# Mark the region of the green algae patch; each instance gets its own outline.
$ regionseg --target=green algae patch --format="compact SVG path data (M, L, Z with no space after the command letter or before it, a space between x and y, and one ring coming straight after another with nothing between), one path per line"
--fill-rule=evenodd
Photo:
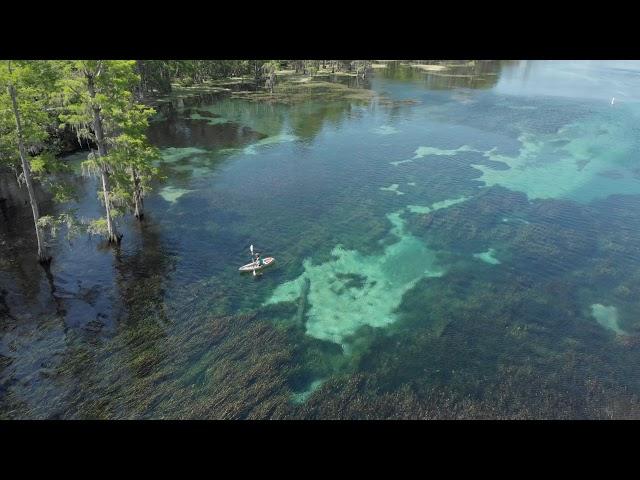
M432 155L439 156L454 156L461 152L479 152L466 145L464 145L456 149L442 149L434 147L425 146L421 146L416 149L414 157L408 159L397 161L393 161L389 163L396 166L406 163L409 163L421 158ZM482 150L481 153L485 153Z
M391 234L398 237L398 241L386 247L381 255L366 255L354 250L346 250L340 244L332 250L332 260L315 266L309 258L303 262L304 272L297 278L278 286L267 301L267 305L282 302L297 302L305 285L308 281L308 302L305 329L308 336L341 344L345 351L349 350L348 338L354 335L363 327L384 327L396 321L396 311L405 292L410 289L422 278L443 276L444 271L438 264L435 251L431 250L422 240L406 233L399 211L386 215L392 225Z
M399 191L399 184L393 184L387 187L380 187L380 190L384 191L388 191L396 193L398 195L404 195L405 193L406 192Z
M215 174L211 168L204 167L200 166L195 166L191 164L186 165L180 165L172 167L173 171L184 173L194 178L199 178L203 177L207 175Z
M373 130L374 132L380 135L390 135L394 134L399 133L399 130L392 126L387 125L383 125Z
M627 333L619 327L619 322L617 308L613 306L605 306L601 304L593 304L591 307L591 311L592 315L601 326L614 332L619 335L627 335Z
M406 207L409 212L419 214L426 214L458 204L468 200L470 197L463 196L458 198L452 199L448 199L438 202L433 203L432 205L428 206L409 205Z
M298 140L297 136L289 134L280 134L278 135L274 135L263 139L253 144L246 147L243 151L245 154L254 155L258 153L257 149L261 147L278 144L292 142Z
M421 214L427 214L431 212L432 208L429 206L407 205L407 210L412 213Z
M168 202L172 203L176 203L180 197L195 190L190 190L176 187L172 186L166 186L158 192L161 197Z
M231 121L223 117L219 117L205 116L197 112L190 115L189 118L192 120L199 120L206 121L210 125L217 125L226 123Z
M445 155L449 156L458 154L460 152L471 151L475 151L467 145L464 145L456 149L443 149L425 146L422 146L417 149L415 153L414 159L421 158L430 155L437 155L435 156Z
M145 100L150 106L157 106L169 103L180 102L185 99L197 97L204 95L211 95L223 97L227 96L231 93L231 89L221 86L217 81L210 81L192 86L185 86L175 83L172 84L172 90L169 94L151 97ZM153 121L159 121L164 119L163 117L153 118Z
M358 88L351 88L345 85L339 83L317 80L310 77L304 77L304 82L299 79L289 79L276 83L273 93L269 91L262 90L254 91L243 91L233 92L231 98L240 98L251 101L290 104L296 104L316 100L326 101L349 100L367 102L375 97L376 93L371 90Z
M201 95L201 94L220 93L229 93L231 89L222 87L220 83L213 81L209 81L201 84L190 86L186 86L176 83L172 84L172 91L170 95L171 98L182 98Z
M187 158L207 153L208 151L200 148L192 147L181 148L169 147L160 150L161 158L160 163L175 163Z
M640 194L640 179L635 173L633 161L637 141L629 125L621 123L603 124L589 120L566 125L554 134L535 134L524 131L518 138L521 146L517 154L507 155L498 153L496 148L482 150L463 145L454 149L443 149L427 146L419 146L412 158L389 162L396 167L429 156L453 156L466 152L479 153L490 160L507 166L503 169L495 169L488 165L476 164L469 165L482 173L477 179L487 187L499 185L509 189L525 193L529 199L565 198L584 203L614 194Z
M517 155L499 155L493 150L483 153L489 159L502 162L509 166L507 170L496 170L484 165L470 165L483 174L477 179L487 186L501 185L512 190L524 192L529 199L564 198L585 203L614 194L640 194L640 181L632 175L632 160L636 146L636 140L628 125L607 124L603 125L592 121L586 121L568 125L553 134L538 134L523 133L519 138L522 145Z
M487 250L488 251L473 254L473 257L483 261L489 264L496 265L502 263L495 256L496 251L492 248L491 248Z

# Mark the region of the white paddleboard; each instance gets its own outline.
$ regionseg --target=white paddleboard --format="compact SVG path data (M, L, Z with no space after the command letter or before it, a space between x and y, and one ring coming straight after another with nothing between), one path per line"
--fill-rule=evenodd
M275 258L271 257L267 257L263 259L263 264L258 266L255 262L250 263L243 266L239 268L239 271L244 272L249 272L262 269L263 268L268 266L274 262Z

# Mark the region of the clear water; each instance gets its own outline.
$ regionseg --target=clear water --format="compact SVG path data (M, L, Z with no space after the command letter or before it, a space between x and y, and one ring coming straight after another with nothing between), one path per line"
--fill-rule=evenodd
M4 206L0 290L0 418L628 418L640 414L640 302L640 62L481 62L430 72L395 64L375 71L363 86L377 93L372 102L311 99L301 104L282 105L206 96L167 103L150 129L150 138L162 151L161 171L168 177L145 199L146 219L140 226L132 218L122 219L123 245L115 251L95 239L57 240L51 279L22 252L32 247L28 210ZM100 214L94 180L78 178L81 200L68 206L87 219ZM277 262L257 277L237 273L247 261L250 243Z

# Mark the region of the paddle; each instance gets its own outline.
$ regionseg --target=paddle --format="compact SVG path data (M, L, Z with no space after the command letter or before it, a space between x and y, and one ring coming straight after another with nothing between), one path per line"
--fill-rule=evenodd
M250 245L251 258L252 262L255 262L254 255L253 257L254 251L253 244ZM256 277L256 273L255 269L252 272L254 277L255 275Z

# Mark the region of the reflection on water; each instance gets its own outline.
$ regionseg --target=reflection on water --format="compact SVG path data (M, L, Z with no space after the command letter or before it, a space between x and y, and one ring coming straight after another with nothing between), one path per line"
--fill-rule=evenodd
M557 96L569 98L597 100L608 103L615 97L618 101L627 102L640 100L637 83L640 79L640 63L631 61L526 61L520 65L510 66L503 68L500 80L496 86L497 93L531 96L536 95Z
M410 82L422 85L426 88L435 90L461 88L481 89L494 87L497 83L504 65L514 62L496 61L471 61L413 61L405 62L397 61L389 62L387 68L376 71L377 77L404 82Z
M219 94L176 97L161 103L148 135L163 155L157 165L168 180L157 184L145 202L147 217L142 225L129 218L121 220L122 246L114 251L93 238L56 239L50 280L32 258L31 220L25 196L9 173L0 178L0 418L574 418L637 417L640 412L640 329L637 287L640 283L640 204L638 62L454 61L395 61L376 65L366 79L336 76L333 80L377 93L371 101L315 98L289 104L250 101ZM84 219L100 215L93 179L70 176L81 187L77 202L55 207L41 191L44 214L74 207ZM236 268L247 262L250 243L277 262L258 277L239 275ZM85 154L80 152L67 158L76 168Z

